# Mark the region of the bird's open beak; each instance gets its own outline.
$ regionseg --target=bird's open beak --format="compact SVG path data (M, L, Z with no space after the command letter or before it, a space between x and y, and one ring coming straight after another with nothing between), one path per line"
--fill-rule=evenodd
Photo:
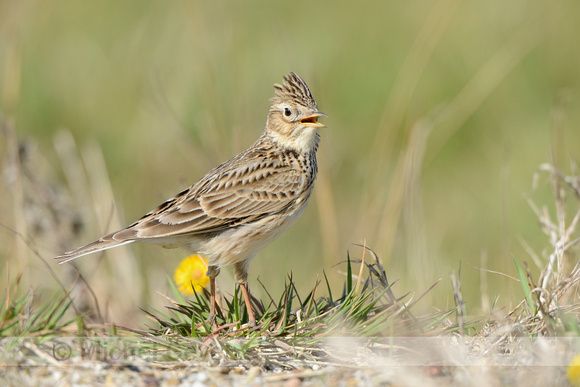
M314 112L313 114L300 120L300 123L304 125L311 126L318 128L322 128L326 127L326 125L317 121L318 117L327 117L327 115L321 112Z

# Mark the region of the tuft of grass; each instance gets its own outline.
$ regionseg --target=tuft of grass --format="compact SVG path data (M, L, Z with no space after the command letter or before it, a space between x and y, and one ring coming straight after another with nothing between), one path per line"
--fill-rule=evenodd
M526 271L513 258L528 308L522 308L523 302L511 313L518 312L516 319L519 325L532 335L578 335L580 331L580 321L578 313L580 306L579 294L580 284L580 263L577 259L580 242L580 231L577 226L580 221L580 176L576 174L568 175L551 164L542 164L534 177L533 191L537 190L538 180L541 174L546 174L551 185L554 200L552 212L547 204L540 207L528 196L528 203L537 216L542 229L548 238L551 248L542 263L542 259L532 254L533 259L541 270L539 278L535 281L526 263Z
M59 292L47 301L40 303L35 303L36 293L32 290L20 295L18 290L21 276L18 276L15 282L12 286L8 286L2 297L0 308L0 338L7 337L11 337L50 336L62 333L64 329L72 325L77 322L77 318L64 317L66 313L72 305L72 302L66 293Z
M329 337L346 336L366 337L386 335L390 336L407 334L411 331L420 334L442 327L434 320L443 321L448 313L438 313L427 318L415 318L409 308L419 300L406 304L401 300L409 295L399 298L395 297L379 259L373 251L365 247L363 251L369 251L375 262L367 262L364 257L360 260L352 260L349 254L346 260L346 276L341 297L335 300L325 273L324 276L328 295L318 296L321 281L317 279L311 291L305 297L300 294L291 275L287 277L281 297L276 300L266 291L269 299L266 303L252 298L257 318L257 326L252 328L247 326L248 318L243 298L237 287L231 295L222 297L221 307L217 310L216 327L207 322L209 314L209 294L207 290L196 294L186 302L173 284L175 299L168 297L172 305L165 311L146 312L156 325L147 332L139 332L131 329L123 328L144 338L154 337L159 342L170 342L195 356L205 355L208 351L230 359L245 359L250 353L259 355L268 352L290 354L324 352L317 344ZM353 266L360 263L359 276L354 275ZM363 279L363 268L368 273Z

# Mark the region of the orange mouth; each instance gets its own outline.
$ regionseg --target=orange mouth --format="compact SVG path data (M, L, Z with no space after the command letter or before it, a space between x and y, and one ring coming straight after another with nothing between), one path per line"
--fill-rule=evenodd
M302 123L318 123L317 121L318 117L307 117L299 121Z
M320 127L325 127L327 126L317 121L318 118L322 116L326 117L326 114L325 114L321 112L316 112L309 116L304 118L299 121L300 123L308 126L312 126L322 128Z

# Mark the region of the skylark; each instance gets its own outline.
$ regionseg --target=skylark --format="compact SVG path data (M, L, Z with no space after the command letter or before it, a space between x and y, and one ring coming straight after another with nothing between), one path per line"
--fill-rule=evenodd
M165 202L126 228L106 235L91 243L56 257L59 263L64 263L88 254L135 242L155 243L167 248L182 247L209 259L207 275L210 279L211 307L209 320L215 321L215 279L223 266L234 265L234 275L242 291L247 309L250 326L255 326L256 322L247 288L248 270L250 263L261 249L285 232L303 213L311 195L317 172L316 152L319 144L318 129L326 126L317 121L319 117L327 115L319 111L306 83L293 72L284 78L284 85L274 85L275 93L263 133L253 145L241 153L211 170L198 182Z

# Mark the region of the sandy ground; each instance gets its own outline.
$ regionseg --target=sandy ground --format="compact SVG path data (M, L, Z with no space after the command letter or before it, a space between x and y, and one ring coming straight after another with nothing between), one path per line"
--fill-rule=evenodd
M101 385L170 386L179 385L204 386L263 386L267 385L306 386L443 386L451 385L464 386L502 386L506 385L545 386L564 386L568 384L565 374L565 367L425 367L365 367L329 366L318 369L298 368L291 371L264 371L260 366L247 369L243 366L225 367L205 367L192 363L170 364L110 364L99 362L80 362L74 365L58 366L18 366L2 367L1 385L13 386L34 385L40 386Z
M569 384L566 374L568 363L574 355L578 340L570 339L517 339L510 342L459 338L410 338L361 340L348 338L334 338L323 343L315 355L280 349L275 353L249 352L246 359L233 361L214 353L204 359L163 361L145 352L137 353L117 350L87 353L83 356L62 349L71 342L42 342L28 341L19 345L2 343L4 352L0 366L0 384L11 386L129 385L146 386L168 386L179 385L202 386L267 386L274 385L297 386L440 386L447 385L470 386L500 386L509 385L542 386L564 386Z

